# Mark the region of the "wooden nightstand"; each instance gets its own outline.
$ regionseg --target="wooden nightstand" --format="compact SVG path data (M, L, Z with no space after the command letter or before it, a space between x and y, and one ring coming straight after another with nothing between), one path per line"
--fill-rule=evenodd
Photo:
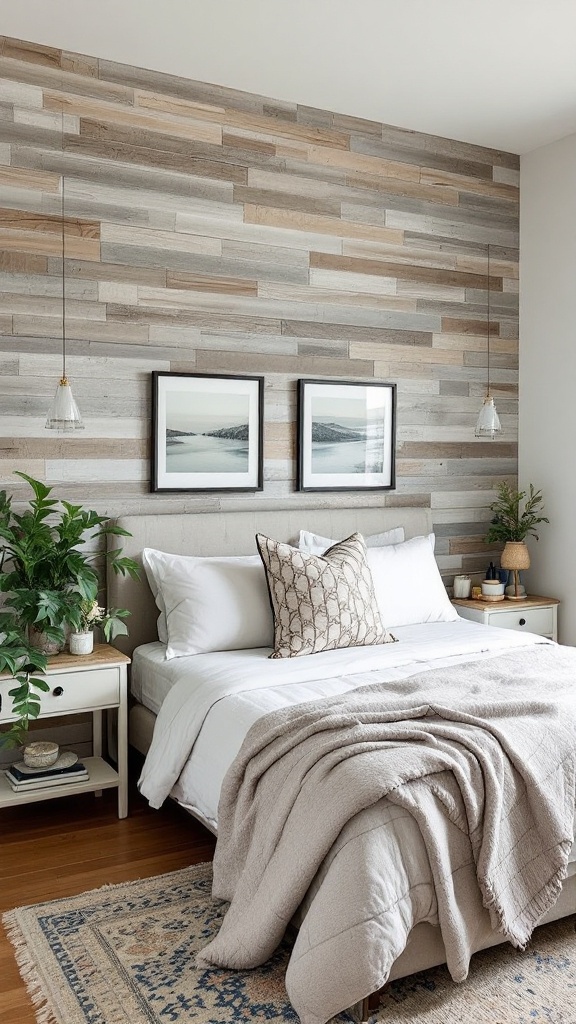
M558 600L529 594L523 601L506 600L499 602L485 602L481 600L463 599L453 599L452 602L461 617L488 625L535 633L557 641L557 614Z
M51 658L45 675L51 690L41 695L41 719L91 712L93 716L93 756L82 759L88 770L90 778L84 781L23 792L14 792L4 774L0 771L0 808L87 792L98 792L104 789L118 787L118 817L127 817L127 792L128 778L127 755L127 669L130 659L109 645L97 645L91 655L79 657L64 653ZM117 709L117 734L118 768L117 772L102 757L102 712L109 709ZM8 691L14 687L14 679L2 676L0 680L0 725L14 721Z

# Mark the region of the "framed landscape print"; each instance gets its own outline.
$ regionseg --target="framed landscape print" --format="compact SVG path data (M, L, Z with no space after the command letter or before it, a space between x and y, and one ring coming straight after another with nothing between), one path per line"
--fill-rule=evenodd
M298 490L306 491L394 489L395 485L395 439L396 385L387 383L331 382L320 380L299 380L298 401Z
M158 371L152 373L152 491L259 491L263 486L263 377L176 373Z

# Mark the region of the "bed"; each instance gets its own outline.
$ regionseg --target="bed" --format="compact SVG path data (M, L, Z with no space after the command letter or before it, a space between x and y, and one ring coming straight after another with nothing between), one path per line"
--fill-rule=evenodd
M249 729L271 711L322 698L335 701L349 690L367 685L379 663L380 646L359 647L274 662L274 686L267 681L271 665L266 648L246 648L167 659L157 637L158 609L147 583L112 576L109 581L108 603L131 609L130 637L117 639L117 645L134 658L132 689L135 702L130 715L130 742L145 755L149 751L158 712L163 705L165 718L183 677L192 672L196 689L185 699L189 755L174 755L171 741L164 744L163 756L155 760L167 770L156 790L156 776L148 782L153 804L166 790L215 834L218 829L218 801L223 780ZM357 532L366 537L402 526L406 540L427 536L431 529L429 510L417 508L399 509L362 508L210 513L183 515L125 516L117 523L131 533L124 546L125 553L141 560L143 549L154 549L180 556L253 556L256 532L294 544L303 528L322 536L339 539ZM404 625L394 630L398 644L385 645L386 665L380 676L394 686L437 667L490 662L495 665L511 651L533 645L535 651L545 640L459 620ZM447 961L446 947L433 912L410 930L405 947L384 972L388 981ZM576 912L576 860L573 850L561 894L542 920L553 920ZM328 989L318 992L318 1005L300 1015L311 1022L326 1020L342 1008ZM504 941L485 915L474 939L474 950ZM301 904L299 920L305 921L323 884L328 892L325 872L320 872ZM381 985L359 992L351 985L354 996L347 1005L362 999L364 1016L368 1007L365 997ZM182 702L173 704L172 718L183 722Z

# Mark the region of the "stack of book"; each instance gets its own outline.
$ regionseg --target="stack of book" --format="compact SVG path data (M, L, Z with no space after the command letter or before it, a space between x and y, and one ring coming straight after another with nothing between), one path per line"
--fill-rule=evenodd
M23 771L19 766L13 765L3 771L12 789L16 792L23 792L56 786L68 784L89 779L89 774L84 764L77 762L67 767L58 767L38 769Z

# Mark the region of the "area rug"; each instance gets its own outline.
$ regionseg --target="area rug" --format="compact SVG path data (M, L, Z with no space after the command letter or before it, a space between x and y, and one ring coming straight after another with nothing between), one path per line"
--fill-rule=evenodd
M211 898L211 864L202 864L165 875L99 889L75 897L19 908L4 915L3 919L40 1024L244 1024L248 1022L299 1022L285 993L284 978L290 947L282 946L271 960L258 970L238 972L195 967L194 953L206 944L218 928L227 905ZM473 959L468 980L461 985L453 984L445 968L430 970L393 984L372 1021L391 1024L576 1024L576 946L575 917L538 929L528 950L521 954L505 944L479 954ZM345 1013L336 1018L340 1024L355 1018Z

